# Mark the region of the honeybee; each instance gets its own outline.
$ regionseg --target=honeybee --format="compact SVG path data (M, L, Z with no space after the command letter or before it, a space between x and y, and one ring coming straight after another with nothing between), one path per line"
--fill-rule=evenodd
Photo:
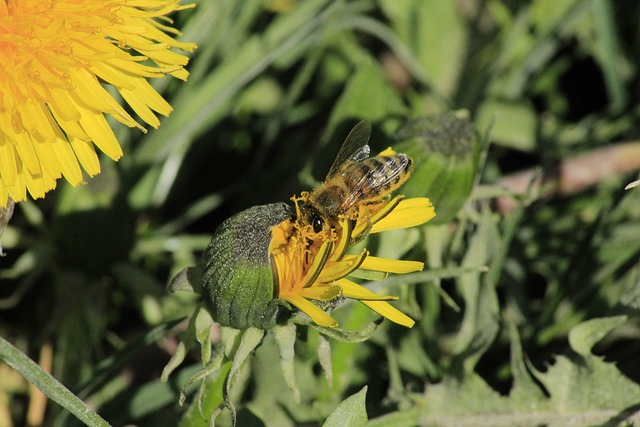
M319 233L324 230L337 227L340 217L346 217L356 221L360 204L377 204L387 195L402 185L409 177L413 162L407 155L399 153L369 157L370 151L368 144L372 126L366 121L361 121L353 128L342 145L332 166L323 183L310 193L302 193L303 204L299 212L304 222L312 227L314 232Z

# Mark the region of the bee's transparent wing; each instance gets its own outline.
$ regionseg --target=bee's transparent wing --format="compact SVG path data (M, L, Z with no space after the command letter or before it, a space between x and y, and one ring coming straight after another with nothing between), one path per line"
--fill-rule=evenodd
M351 130L341 147L334 162L327 175L327 180L334 176L346 162L359 162L368 158L371 150L367 144L369 140L371 132L371 125L369 121L361 121Z
M411 160L407 156L401 155L404 160L398 167L392 168L384 167L382 161L367 163L368 170L358 178L358 180L349 184L351 191L345 198L342 203L342 209L345 211L349 210L360 202L374 195L379 195L387 193L393 188L395 188L405 182L409 175L406 171L406 162ZM380 157L376 157L373 159L380 159Z

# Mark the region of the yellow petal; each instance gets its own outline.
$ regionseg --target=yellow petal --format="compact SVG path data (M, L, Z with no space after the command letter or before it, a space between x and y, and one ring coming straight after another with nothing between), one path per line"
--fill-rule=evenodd
M121 88L120 91L123 97L132 108L143 120L154 128L158 128L160 123L153 110L167 117L173 110L168 102L164 100L146 80L140 77L131 77L130 80L135 83L135 89Z
M398 228L406 228L422 224L435 217L435 209L428 198L413 198L401 200L398 205L392 212L373 224L371 231L373 233Z
M73 2L59 1L47 2L44 8L38 0L0 3L2 20L3 62L11 66L0 67L0 133L5 134L0 143L0 204L4 205L8 196L22 201L27 191L38 198L55 186L55 180L63 176L75 185L83 179L82 167L91 175L99 173L99 164L93 144L116 160L123 152L105 119L107 113L123 124L145 131L103 86L109 83L119 90L130 90L131 108L156 127L159 123L154 113L168 114L172 109L144 78L165 76L169 73L184 79L189 73L184 69L189 57L170 51L173 47L192 50L196 45L173 40L173 36L181 33L169 26L172 22L164 14L194 6L180 4L179 0L110 0L106 2Z
M322 270L317 280L323 283L329 283L349 275L351 273L360 267L368 253L365 249L362 253L356 256L351 255L343 257L343 259L330 265L328 263Z
M340 219L341 232L340 237L336 246L329 259L334 260L342 259L347 250L349 241L352 234L352 225L351 221L347 218Z
M35 102L26 102L18 106L17 109L23 124L26 130L31 133L37 133L42 136L43 139L49 141L55 139L55 135L49 124L49 121L45 113L45 107L41 103Z
M118 88L123 88L132 90L136 87L130 79L130 74L122 72L122 71L114 67L107 61L97 62L92 64L90 70L96 74L99 77L110 84Z
M65 91L55 87L49 88L51 95L48 101L49 107L57 120L71 121L79 119L80 115L72 103L70 102L68 93Z
M115 58L103 61L106 63L120 71L128 74L141 76L147 78L156 78L165 75L156 68L143 65L137 62L137 58L132 57L127 59Z
M80 125L78 121L70 121L60 120L56 118L57 123L67 136L67 139L71 139L76 138L81 139L87 141L91 141L92 138L88 135Z
M360 266L361 269L368 270L380 271L399 274L404 274L423 270L424 263L416 261L400 260L395 260L377 257L368 256Z
M24 176L20 174L16 176L16 180L14 185L7 186L7 190L11 198L16 202L21 201L26 199L26 186Z
M318 325L328 327L337 327L338 323L325 312L321 309L296 293L287 293L281 297L290 303L306 314Z
M186 81L189 75L189 73L186 69L182 68L178 68L174 71L169 72L170 75L181 80Z
M44 197L45 193L55 188L56 186L56 181L50 177L45 173L34 176L27 173L24 180L28 191L31 197L35 199Z
M69 68L70 77L75 85L73 92L77 97L85 106L98 111L112 111L115 101L107 91L101 86L96 77L92 75L89 71L83 68Z
M308 287L312 285L316 280L322 271L323 267L324 267L330 252L332 245L331 241L327 240L321 246L306 274L302 280L298 289Z
M4 135L0 135L0 176L6 185L14 185L16 181L18 173L18 166L17 162L18 160L12 143L5 139Z
M173 110L170 104L144 79L138 78L136 93L149 108L167 117Z
M124 88L119 91L126 102L127 102L141 119L155 129L156 129L160 126L160 122L158 118L148 106L146 100L141 99L140 95L137 89L135 90L129 90Z
M393 322L409 328L413 327L415 321L403 313L392 306L388 303L383 301L359 301L377 313Z
M77 158L85 171L92 177L96 175L100 172L100 164L93 145L92 143L74 137L71 141L71 145Z
M28 132L22 132L13 135L14 145L22 163L30 174L40 174L42 171L38 157Z
M399 296L393 296L381 295L377 294L362 286L350 280L346 279L342 279L337 282L342 288L343 297L344 296L348 298L357 300L378 301L385 301L398 300Z
M2 208L6 207L8 200L8 193L6 188L2 181L0 181L0 208Z
M306 299L312 299L320 301L329 301L336 298L341 295L342 288L337 285L326 285L322 286L314 286L307 288L303 288L296 293Z
M43 173L47 173L51 178L56 179L61 178L61 167L57 158L55 151L50 143L35 139L33 142L33 146L43 169ZM36 135L37 134L32 134L32 141Z
M115 160L119 159L123 154L122 150L112 130L105 119L102 113L94 112L84 108L78 110L80 110L82 118L79 121L86 133L92 137L93 141L99 149L110 157Z
M358 240L358 237L364 233L368 233L372 231L372 225L379 221L383 218L391 213L395 209L402 199L402 196L397 196L390 201L372 216L369 218L364 216L363 220L358 221L358 223L355 228L352 234L354 240Z
M73 150L67 141L59 138L52 144L51 144L58 158L62 173L65 178L71 185L75 186L82 182L82 173Z

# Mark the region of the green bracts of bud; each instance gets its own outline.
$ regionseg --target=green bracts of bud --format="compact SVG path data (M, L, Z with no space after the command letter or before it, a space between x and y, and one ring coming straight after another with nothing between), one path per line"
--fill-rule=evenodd
M214 320L222 325L238 329L253 327L267 330L275 326L279 316L287 311L277 296L277 276L273 270L269 248L272 237L272 227L292 217L291 208L282 202L268 205L255 206L245 210L224 221L215 232L204 254L204 266L202 280L202 297Z
M410 121L401 126L393 136L394 150L407 154L415 161L411 179L402 187L401 192L408 197L428 197L437 208L437 215L433 221L443 223L451 221L465 201L472 189L478 162L479 139L473 125L468 119L460 117L452 111Z

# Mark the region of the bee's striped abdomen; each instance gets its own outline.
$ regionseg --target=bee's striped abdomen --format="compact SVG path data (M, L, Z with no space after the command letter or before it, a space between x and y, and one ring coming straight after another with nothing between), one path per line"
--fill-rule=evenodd
M392 191L401 185L408 179L413 161L407 156L403 154L395 154L397 155L377 156L358 163L351 166L346 177L346 183L351 193L352 192L361 194L361 199L366 200L384 195Z

